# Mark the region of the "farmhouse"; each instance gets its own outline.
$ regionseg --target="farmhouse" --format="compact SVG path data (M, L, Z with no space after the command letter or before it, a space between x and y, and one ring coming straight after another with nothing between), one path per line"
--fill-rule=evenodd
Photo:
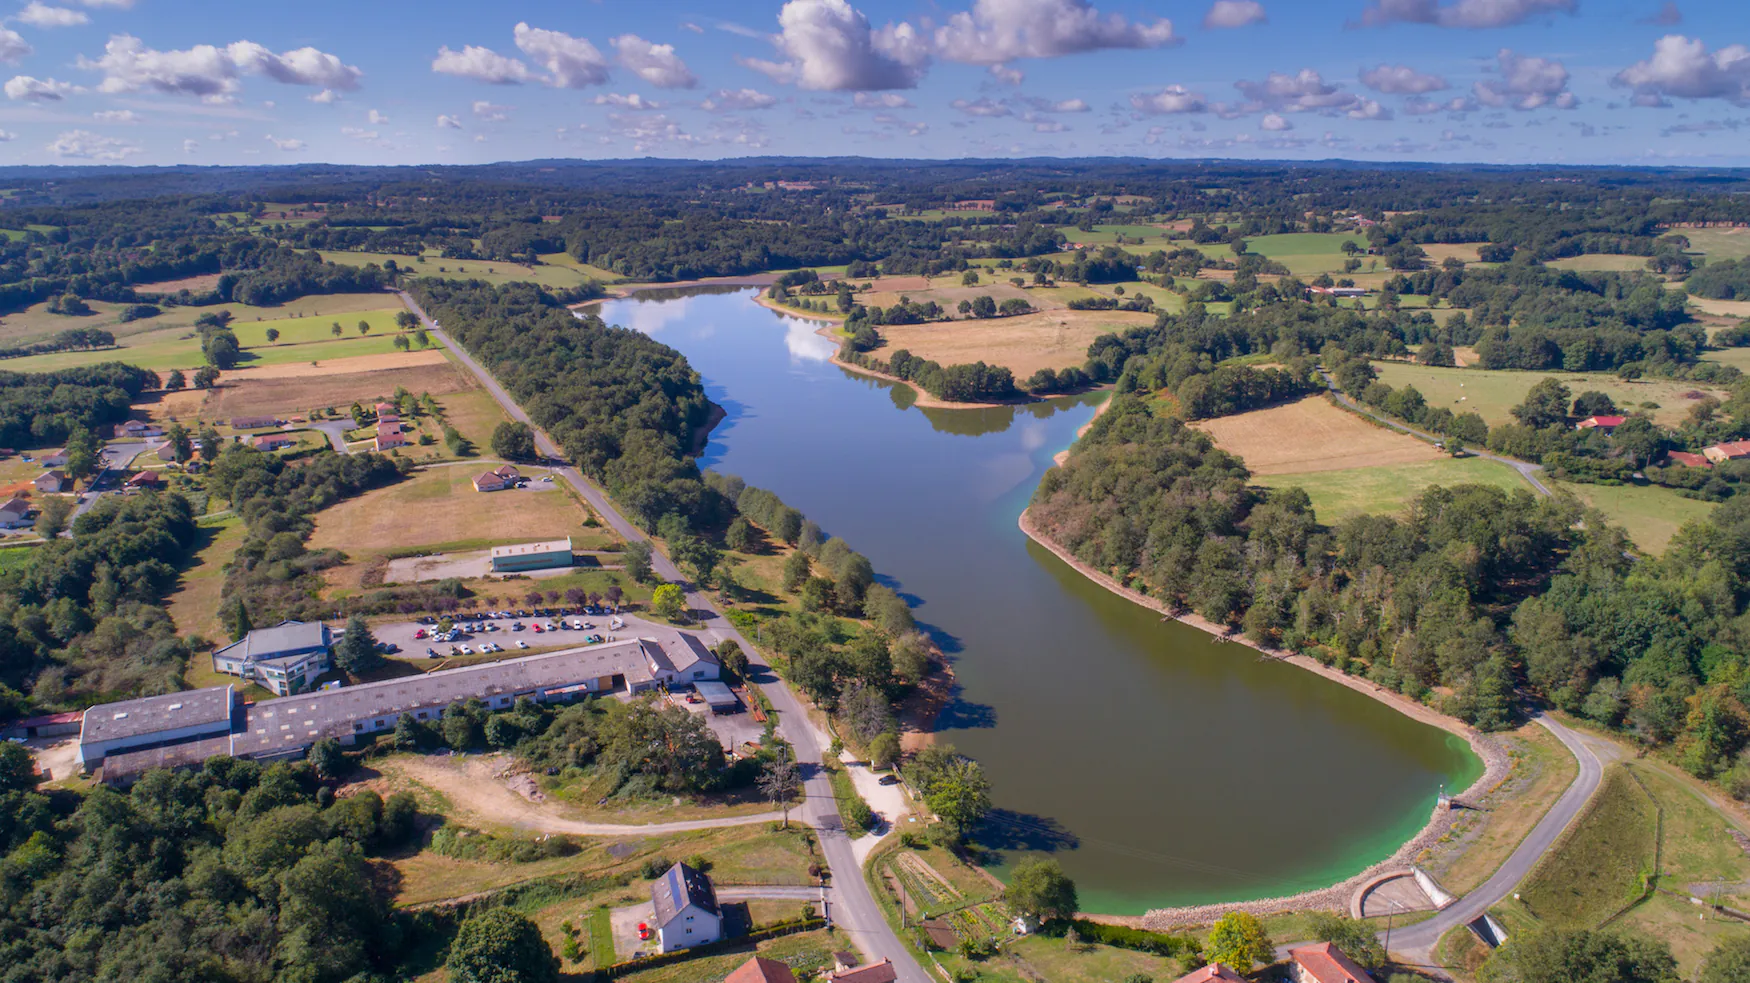
M116 425L114 429L114 437L119 438L140 438L162 436L164 432L163 428L155 423L133 420L129 420Z
M284 696L303 691L329 667L329 651L333 643L332 631L325 624L294 621L286 621L270 628L253 630L242 639L214 651L211 658L214 671L256 681L277 695Z
M841 959L835 962L835 970L827 975L826 979L835 983L893 983L898 977L890 959L884 959L880 962L846 967Z
M48 470L32 481L36 489L40 492L49 493L65 491L69 484L69 480L63 471L57 470Z
M478 492L492 492L504 489L513 484L494 472L488 471L476 476L473 480L474 489Z
M30 516L31 508L28 498L15 497L0 505L0 528L13 529L28 526L33 522Z
M1626 417L1618 415L1596 415L1580 421L1576 424L1576 430L1598 429L1608 436L1613 433L1614 429L1626 421Z
M67 452L63 449L58 449L39 456L36 461L46 468L57 468L65 465L68 460Z
M122 784L151 767L192 766L220 754L269 760L300 755L320 738L333 738L350 746L362 735L391 731L402 716L436 721L450 704L475 697L494 709L507 709L520 697L540 702L563 702L614 692L638 693L719 675L719 665L700 644L664 644L650 638L630 640L286 696L248 705L235 698L233 687L225 686L94 707L87 712L84 734L92 737L89 755L81 758L89 769L103 763L102 781ZM230 708L220 726L217 701ZM134 721L129 729L115 726L121 720Z
M88 770L97 766L112 752L138 750L228 734L232 728L235 705L233 687L222 686L100 705L89 708L83 715L77 758Z
M396 404L385 401L375 403L374 412L379 421L383 420L386 416L391 417L395 414L397 408Z
M409 442L401 430L401 423L384 421L378 423L376 431L375 448L378 452L397 447L407 446Z
M1198 969L1178 979L1173 983L1246 983L1245 979L1228 967L1220 963L1212 963Z
M1290 974L1295 983L1375 983L1374 979L1340 949L1330 943L1326 942L1290 950Z
M240 430L258 429L280 425L282 421L274 417L258 416L256 417L243 417L233 418L230 422L231 429Z
M147 470L135 473L126 480L125 485L130 488L143 488L156 489L164 487L161 475L157 471Z
M760 956L755 956L740 966L724 979L724 983L796 983L796 978L786 963Z
M495 572L508 572L567 567L573 564L571 539L493 547L490 556L491 569Z
M718 941L722 938L722 917L711 882L705 874L682 863L677 863L652 884L653 920L658 938L658 950L665 953Z
M1675 451L1669 451L1666 455L1666 464L1678 466L1711 468L1712 464L1705 455L1687 452Z
M252 439L252 445L255 449L263 451L272 451L297 444L296 438L284 433L275 433L257 436Z
M1707 460L1716 463L1750 457L1750 439L1724 442L1704 448L1702 452Z

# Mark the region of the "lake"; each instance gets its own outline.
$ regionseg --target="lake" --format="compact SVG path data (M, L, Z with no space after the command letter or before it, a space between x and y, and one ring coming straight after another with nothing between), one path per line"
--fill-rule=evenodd
M727 416L713 433L700 464L771 490L870 559L881 578L913 603L915 615L953 660L961 697L940 721L939 737L980 761L993 784L997 815L979 841L1001 849L1005 865L1026 850L1051 850L1077 884L1084 910L1135 915L1150 908L1272 897L1328 886L1390 855L1426 823L1441 785L1454 792L1478 778L1483 767L1461 740L1336 683L1163 618L1093 585L1020 532L1016 521L1055 454L1070 444L1106 394L979 410L920 410L908 389L848 372L829 361L836 347L812 322L760 307L750 289L664 292L601 304L603 319L645 332L685 353Z

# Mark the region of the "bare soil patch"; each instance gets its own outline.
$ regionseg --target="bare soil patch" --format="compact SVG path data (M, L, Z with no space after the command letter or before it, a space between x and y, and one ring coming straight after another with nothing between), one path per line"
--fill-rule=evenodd
M901 348L944 365L981 361L1009 368L1020 381L1042 368L1060 369L1080 365L1086 360L1088 345L1098 336L1138 325L1153 325L1156 316L1140 312L1056 310L1012 317L881 327L887 342L879 357Z
M1413 437L1371 425L1356 416L1331 405L1323 396L1311 396L1296 402L1197 423L1197 427L1210 435L1222 449L1240 456L1253 473L1262 475L1335 470L1434 460L1442 456L1435 448Z
M163 391L145 394L132 406L133 410L144 415L147 420L155 422L177 419L197 417L208 393L200 390L186 389L175 391Z
M447 359L443 351L435 348L416 352L394 352L371 355L360 355L295 363L264 365L235 370L223 377L225 381L282 378L326 377L339 373L358 373L446 363Z
M185 289L195 293L205 293L216 288L223 273L212 273L159 282L134 285L135 289L141 293L164 294L173 294Z
M428 392L437 395L474 389L474 381L439 355L437 362L371 371L340 371L291 377L274 377L240 373L224 377L220 386L208 392L202 415L217 419L290 411L303 412L318 407L350 405L353 401L390 395L400 386L414 393ZM334 360L334 365L371 360L374 355L356 359Z

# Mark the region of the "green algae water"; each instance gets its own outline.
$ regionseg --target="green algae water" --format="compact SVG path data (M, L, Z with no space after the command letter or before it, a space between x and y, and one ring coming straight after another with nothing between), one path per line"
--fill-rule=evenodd
M1329 886L1389 856L1428 821L1440 788L1462 790L1483 770L1463 741L1336 683L1163 618L1086 580L1018 530L1017 520L1045 470L1093 414L1104 394L996 409L922 410L911 405L910 390L847 372L829 362L836 345L816 333L817 324L759 307L751 290L665 291L601 305L604 320L646 332L685 353L727 416L713 433L701 464L770 489L869 558L883 579L914 604L915 615L953 660L960 692L939 723L939 737L980 760L993 784L996 815L978 840L1000 852L999 871L1027 851L1050 851L1075 881L1085 910L1134 915L1151 908L1273 897Z

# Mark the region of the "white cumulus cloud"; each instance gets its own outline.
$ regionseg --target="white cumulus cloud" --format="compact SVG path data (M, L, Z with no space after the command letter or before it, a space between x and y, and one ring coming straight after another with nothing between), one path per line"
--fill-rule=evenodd
M697 84L697 78L676 54L671 44L654 44L634 34L625 34L609 41L617 53L621 64L648 83L663 88L694 88Z
M1696 100L1717 98L1739 105L1750 103L1750 49L1739 43L1710 52L1701 40L1671 33L1656 41L1652 57L1625 68L1613 78L1612 84L1631 88L1635 91L1637 104L1662 106L1669 97Z
M1435 0L1374 0L1363 12L1361 23L1372 27L1396 23L1427 24L1448 27L1480 29L1514 26L1546 14L1563 13L1574 14L1578 8L1577 0L1457 0L1443 4Z
M1274 113L1264 114L1260 121L1260 129L1267 131L1288 131L1294 128L1293 123L1281 115Z
M1255 0L1216 0L1204 18L1202 24L1205 29L1233 29L1266 22L1267 18L1263 5Z
M653 111L663 109L665 104L644 98L641 94L635 93L630 94L609 93L595 96L593 102L597 105L608 105L632 111Z
M78 89L72 84L51 79L40 79L30 76L20 75L12 78L4 84L4 91L7 98L15 101L59 101Z
M476 118L491 122L508 120L508 114L512 107L495 104L485 100L477 100L472 103L471 112Z
M241 77L263 76L282 83L348 91L358 88L362 71L344 63L337 57L308 46L278 54L253 41L237 41L225 46L197 45L189 49L162 51L148 48L139 38L123 34L110 37L103 56L97 59L78 58L78 67L103 73L99 90L110 94L145 89L171 94L216 97L230 96L239 90Z
M1577 99L1567 88L1569 73L1560 61L1521 55L1503 47L1497 54L1500 81L1485 80L1473 84L1473 94L1479 103L1494 108L1508 107L1520 110L1532 110L1548 107L1572 110L1577 104Z
M737 90L721 89L700 103L700 108L710 112L726 112L765 109L777 104L778 98L751 88L742 88Z
M436 119L436 126L440 129L452 129L459 130L463 128L461 123L456 117L448 115L439 115Z
M581 88L606 82L609 77L609 65L602 53L587 39L574 37L562 32L532 27L526 23L518 23L513 31L516 47L549 71L548 84L562 88Z
M1013 111L1009 106L986 98L981 98L976 100L956 99L951 103L951 107L969 116L985 118L1005 117L1012 115Z
M780 82L814 90L841 91L904 89L915 87L929 62L928 42L908 23L873 31L866 16L844 0L789 0L779 11L780 33L772 39L786 61L743 59L744 64Z
M1192 91L1181 85L1173 84L1155 92L1133 94L1130 98L1130 105L1137 111L1151 115L1192 114L1208 112L1209 107L1206 97L1201 93Z
M533 78L535 73L524 63L518 59L502 55L488 48L468 45L459 51L442 46L432 63L432 71L491 84L521 84Z
M335 90L326 88L318 92L307 97L309 101L323 105L333 104L341 101L342 97Z
M121 161L142 151L139 146L123 139L105 136L82 129L76 129L59 134L46 148L52 154L61 158Z
M90 16L81 11L48 5L36 0L32 1L16 15L16 20L31 26L44 29L78 26L90 23Z
M5 28L0 28L0 62L15 63L35 52L34 48L20 35L15 31Z
M1380 64L1374 68L1363 70L1358 74L1361 83L1374 91L1390 94L1420 95L1449 88L1449 83L1441 76L1419 72L1409 66Z
M889 109L910 108L914 105L904 96L895 92L857 92L853 98L853 104L860 108L874 108Z
M97 111L92 113L93 119L100 122L113 123L129 123L138 122L141 118L136 112L125 110L113 110Z
M1128 20L1118 13L1104 14L1086 0L976 0L971 10L955 14L933 34L936 53L947 60L978 65L998 64L1021 58L1047 58L1106 49L1155 48L1178 42L1171 21L1161 17L1150 22Z
M294 138L282 139L276 138L270 134L265 136L266 140L274 144L277 149L286 152L293 152L305 150L306 145L303 140Z
M388 116L376 109L372 109L368 112L367 119L370 125L382 125L386 124L390 121Z

